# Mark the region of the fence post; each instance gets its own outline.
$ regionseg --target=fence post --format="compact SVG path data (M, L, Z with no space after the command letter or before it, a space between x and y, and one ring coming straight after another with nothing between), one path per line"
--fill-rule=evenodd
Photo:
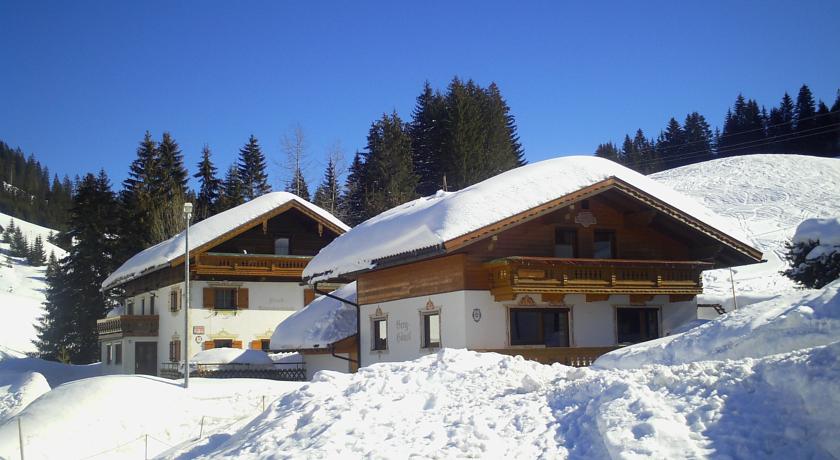
M148 460L148 434L146 434L145 437L144 456L144 460Z
M19 435L19 444L20 456L21 460L24 460L24 454L23 437L21 423L21 417L19 416L18 415L17 420Z
M265 395L263 395L262 398L262 410L264 413L265 409Z
M200 431L199 440L201 440L203 436L203 428L204 424L205 416L202 416L200 426Z

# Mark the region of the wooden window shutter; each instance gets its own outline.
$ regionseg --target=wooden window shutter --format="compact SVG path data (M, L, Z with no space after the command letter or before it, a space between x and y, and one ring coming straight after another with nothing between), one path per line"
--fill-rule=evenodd
M249 297L247 288L238 288L237 291L237 308L241 309L245 309L249 308Z
M252 340L250 343L250 349L257 350L261 350L262 348L262 341L260 340Z
M214 342L211 340L207 341L206 340L203 344L203 349L205 350L209 350L214 348Z
M312 289L304 289L304 306L307 305L312 302L315 298L315 291Z
M241 341L235 340L233 341L232 342L232 348L242 349L243 347L243 342Z
M215 292L214 288L203 288L203 308L210 309L214 308L215 298Z

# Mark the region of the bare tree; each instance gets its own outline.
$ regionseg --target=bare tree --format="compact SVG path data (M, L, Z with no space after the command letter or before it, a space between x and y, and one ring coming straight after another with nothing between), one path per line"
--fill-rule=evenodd
M288 177L286 184L286 190L306 199L309 199L309 191L302 171L308 167L308 160L306 152L307 148L307 144L304 132L300 125L296 124L292 129L290 134L288 133L283 136L282 142L282 146L285 156L285 160L281 166L284 172L283 176Z

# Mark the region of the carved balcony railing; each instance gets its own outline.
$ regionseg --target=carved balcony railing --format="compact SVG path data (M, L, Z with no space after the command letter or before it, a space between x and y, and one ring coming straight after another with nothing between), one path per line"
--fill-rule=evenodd
M190 266L193 272L202 275L232 275L292 278L300 278L304 269L312 258L311 256L303 256L248 254L205 253L195 256L195 262Z
M106 336L119 337L154 337L158 336L159 324L159 317L156 315L121 315L97 320L97 332L100 337Z
M575 293L588 294L647 294L696 295L702 293L701 271L712 268L713 264L699 261L669 261L647 260L546 258L530 257L509 257L492 261L485 264L490 273L492 293L497 300L511 300L521 293L558 295Z

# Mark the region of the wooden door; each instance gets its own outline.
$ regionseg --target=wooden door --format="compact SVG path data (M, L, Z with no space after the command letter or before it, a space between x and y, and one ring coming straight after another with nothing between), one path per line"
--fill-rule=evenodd
M157 375L157 342L135 342L135 374Z

